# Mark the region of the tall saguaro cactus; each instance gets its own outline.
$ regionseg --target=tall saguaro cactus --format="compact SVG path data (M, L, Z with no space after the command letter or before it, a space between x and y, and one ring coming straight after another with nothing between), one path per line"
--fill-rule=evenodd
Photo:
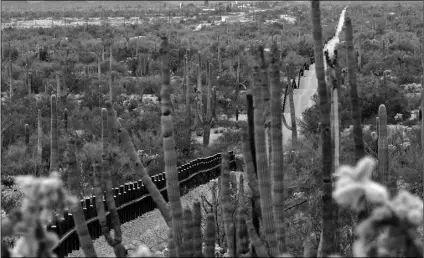
M198 87L200 91L200 96L198 96L197 111L197 118L203 128L203 146L206 147L209 145L210 136L210 132L213 118L213 113L214 113L212 109L216 107L212 102L213 98L212 89L212 65L207 62L207 89L203 86L201 80L200 56L199 54L198 75Z
M59 170L58 169L58 141L57 110L57 102L56 95L52 95L51 98L51 137L50 142L51 140L50 157L50 172Z
M184 64L185 62L184 69L184 78L186 95L185 98L186 101L185 106L187 118L187 123L189 128L191 125L191 89L189 79L190 81L189 74L189 66L188 55L186 54L184 58Z
M353 122L353 132L355 144L356 161L359 161L364 155L364 147L362 135L361 120L360 110L359 105L359 101L357 89L355 62L353 46L353 32L351 20L349 17L345 17L345 23L346 31L345 38L347 47L348 63L348 79L350 88L351 102L352 109L351 110L351 114Z
M269 82L263 82L264 79L267 80L264 76L260 76L259 79L255 79L253 97L254 110L255 136L256 157L259 185L259 190L261 197L261 202L262 220L264 228L265 238L269 244L271 255L275 256L278 254L278 250L274 225L274 220L272 204L269 200L272 200L270 175L266 153L264 118L264 96L263 92L265 89L264 84ZM254 69L256 74L259 74L260 67L263 68L264 58L264 54L263 47L260 47L256 57L256 61Z
M13 96L13 84L12 84L13 82L12 71L13 73L12 68L12 63L11 52L12 54L10 42L9 43L9 82L10 98L14 97Z
M40 170L42 167L42 134L41 117L41 111L42 110L38 109L37 126L37 153L38 165L40 166ZM38 171L39 175L41 175L41 171Z
M279 253L283 253L286 251L285 238L284 200L284 166L282 157L283 157L282 133L281 103L282 88L280 84L280 71L281 69L280 54L276 43L274 42L271 48L272 59L271 60L271 131L272 146L271 167L271 174L273 178L272 190L273 192L273 209L276 228L276 233Z
M112 83L112 58L113 60L112 51L112 41L110 44L110 48L109 65L109 82L110 98L110 102L113 103L114 95Z
M313 29L315 66L318 83L319 106L320 110L321 118L322 156L323 161L322 166L323 193L322 200L323 204L322 205L322 229L319 256L328 256L336 250L335 241L335 227L333 219L333 209L334 203L332 197L332 177L331 173L332 165L331 138L330 122L328 114L330 113L331 105L328 99L327 88L325 78L323 56L323 49L322 34L321 21L320 4L318 0L313 0L311 4Z
M170 83L169 54L168 38L163 36L160 50L162 61L162 78L161 101L161 110L162 114L161 119L165 166L165 171L167 179L167 188L171 214L172 222L173 237L175 242L176 250L177 255L181 255L183 219L183 211L180 198L180 189L178 180L178 176L176 160L175 141L173 133L172 116L172 104L170 99L171 89Z
M387 128L387 113L385 105L380 105L378 112L379 121L378 132L378 160L379 176L382 180L382 183L388 187L391 194L394 189L391 189L390 184L391 178L388 166L389 164L388 155L388 151Z

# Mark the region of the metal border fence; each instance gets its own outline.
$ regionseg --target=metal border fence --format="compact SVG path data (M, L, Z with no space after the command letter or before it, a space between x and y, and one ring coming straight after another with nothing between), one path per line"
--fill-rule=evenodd
M134 182L130 182L113 189L115 201L121 224L131 221L148 212L153 210L157 207L140 179L139 181ZM209 157L200 158L178 167L178 178L180 183L181 195L187 193L186 189L190 189L206 183L220 175L221 161L221 154L219 153ZM47 226L47 230L56 233L60 240L58 245L54 251L59 257L64 257L73 251L79 249L80 245L75 226L72 214L69 210L65 210L62 214L55 214L54 222ZM92 239L96 239L102 236L101 228L97 217L97 213L95 203L95 196L85 198L80 201L83 208L87 225ZM168 201L165 172L150 177L159 189L166 202ZM230 157L229 161L231 170L236 170L235 154L231 150L229 153ZM110 215L105 200L104 204L106 211L107 226L112 229Z

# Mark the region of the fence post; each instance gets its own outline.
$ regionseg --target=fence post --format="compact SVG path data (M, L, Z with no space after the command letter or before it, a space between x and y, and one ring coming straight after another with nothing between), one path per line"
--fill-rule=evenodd
M124 194L125 190L123 185L120 185L119 187L118 201L120 206L121 205L125 203L125 198ZM119 217L120 221L124 223L123 220L124 222L124 215L122 210L118 210Z
M96 240L101 234L100 224L98 219L94 222L93 221L94 232L94 236ZM94 194L91 199L91 202L90 206L93 211L93 216L98 216L97 212L96 201L95 199L96 197Z

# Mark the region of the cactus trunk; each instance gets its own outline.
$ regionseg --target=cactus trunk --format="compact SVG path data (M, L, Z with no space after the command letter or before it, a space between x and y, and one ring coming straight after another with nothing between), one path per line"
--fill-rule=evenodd
M162 59L162 78L161 101L161 109L162 113L161 120L165 164L165 171L167 179L167 189L172 219L173 236L175 241L176 251L177 255L181 255L182 239L183 215L182 207L180 197L180 188L178 180L178 175L176 161L175 141L173 133L172 116L172 104L170 98L171 90L169 68L169 52L168 39L163 36L160 51Z
M392 196L396 188L395 184L395 189L393 189L392 181L392 177L390 174L388 165L389 165L388 154L388 150L387 127L387 113L385 105L380 105L378 112L379 121L378 144L378 157L379 163L378 161L379 175L382 179L382 183L387 186Z
M225 232L228 250L229 257L236 257L236 247L234 231L234 223L232 215L232 205L230 197L231 193L230 192L230 181L229 162L229 158L227 152L222 153L221 182L221 193L220 200L222 204L223 214L223 219L225 228Z
M332 165L331 137L331 133L329 117L331 103L328 100L327 86L325 80L323 56L323 50L321 21L320 4L318 0L313 0L311 4L313 29L315 66L318 83L319 106L321 115L321 119L322 157L323 161L322 166L323 193L322 200L322 235L321 242L322 250L319 250L318 256L325 257L336 251L334 232L336 231L333 219L333 208L334 204L332 198L332 177L331 173Z
M112 58L113 60L112 51L112 43L110 44L110 48L109 65L109 84L110 98L110 102L113 103L114 95L112 83Z
M205 251L204 256L208 258L212 258L215 257L215 219L214 214L210 213L208 213L206 219L206 226L205 245Z
M29 138L30 134L29 129L29 125L27 124L26 123L24 127L25 131L25 143L28 147L29 143Z
M38 175L41 175L42 173L42 135L41 116L41 111L42 110L38 109L38 113L37 134L37 149L38 165L40 166L40 170L38 171Z
M261 75L259 81L255 75L256 79L254 85L254 108L255 136L256 159L257 163L257 169L259 184L259 190L261 198L260 200L262 215L262 220L264 227L265 239L267 240L270 250L271 255L274 256L278 254L278 250L274 224L274 218L272 208L272 204L271 185L270 176L266 154L264 119L264 98L263 91L267 88L264 84L268 84L268 78ZM263 47L260 47L257 59L257 63L254 68L257 76L259 73L259 65L261 65L261 70L265 71L265 65Z
M191 125L191 89L189 79L189 66L188 57L186 54L185 59L185 67L184 76L186 95L186 101L185 105L187 118L187 124L189 128Z
M289 65L286 65L286 69L288 81L288 89L287 87L289 97L290 113L291 120L291 124L290 129L292 133L292 148L295 149L297 145L297 129L295 111L294 99L293 94L294 90L292 86L292 82L295 81L291 79L291 73ZM287 128L289 128L288 125ZM285 122L285 117L284 120Z
M280 54L276 43L274 43L271 48L272 57L271 62L272 69L271 74L271 127L272 153L271 172L273 184L272 183L273 199L273 207L278 247L278 251L280 254L286 252L285 237L284 200L284 168L283 159L282 130L281 107L281 102L282 88L280 84L280 75L281 63L279 58Z
M52 95L51 98L51 137L50 158L50 172L54 171L58 171L58 138L57 117L57 100L55 95Z
M361 119L357 86L355 66L354 62L355 62L353 46L353 36L351 19L347 16L345 20L346 32L346 39L348 59L348 77L350 89L352 111L351 112L352 119L353 125L353 132L355 144L356 161L359 161L364 155L364 147L362 133L361 123Z

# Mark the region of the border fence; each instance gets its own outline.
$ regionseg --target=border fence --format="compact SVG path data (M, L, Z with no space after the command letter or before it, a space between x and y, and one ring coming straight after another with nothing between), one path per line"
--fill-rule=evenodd
M114 197L121 224L135 219L147 212L154 210L156 206L143 183L141 180L134 182L130 182L113 189ZM210 157L200 158L178 167L178 179L180 183L181 195L186 193L185 189L190 189L206 183L220 175L221 163L221 152ZM56 233L60 239L58 245L54 251L59 257L64 257L73 251L79 249L80 245L75 226L72 214L69 210L65 210L62 214L55 214L54 222L47 226L47 230ZM95 205L95 196L85 198L80 201L83 208L86 222L90 235L93 240L102 236L101 228L97 217L97 213ZM157 187L166 201L168 201L165 172L150 177ZM229 154L230 170L236 170L236 166L234 152L230 150ZM104 204L106 212L107 226L112 229L110 214L104 199Z

